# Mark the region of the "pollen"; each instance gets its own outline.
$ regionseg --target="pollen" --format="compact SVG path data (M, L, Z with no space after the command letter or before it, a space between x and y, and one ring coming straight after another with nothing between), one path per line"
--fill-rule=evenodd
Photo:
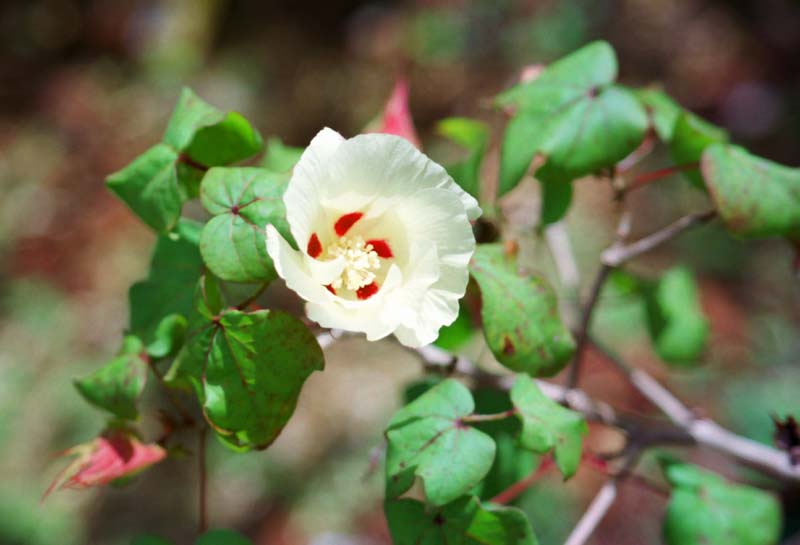
M335 290L342 288L353 291L373 283L376 277L376 272L381 265L378 253L373 249L372 245L367 243L361 235L351 237L343 236L327 248L326 252L330 258L344 257L346 263L342 275L331 283L331 287Z

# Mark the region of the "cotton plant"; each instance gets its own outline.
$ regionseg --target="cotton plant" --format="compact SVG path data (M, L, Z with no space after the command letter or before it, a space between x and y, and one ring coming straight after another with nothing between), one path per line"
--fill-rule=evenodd
M108 187L158 236L148 276L130 288L130 322L118 354L94 373L75 382L80 395L111 418L99 437L65 453L78 456L52 488L102 486L186 454L175 431L196 430L201 440L197 456L204 461L205 436L211 434L237 454L269 448L291 417L307 377L323 370L331 330L347 332L370 342L398 342L416 351L430 375L387 423L384 466L386 520L396 545L450 543L496 545L536 544L535 529L513 502L545 472L556 470L567 480L585 467L608 473L606 484L567 540L570 545L585 544L610 507L623 480L633 477L641 453L665 444L690 444L712 449L785 485L800 483L800 468L791 457L798 433L791 415L776 415L783 450L751 442L694 413L649 375L614 356L590 331L593 313L610 278L644 307L655 353L670 367L690 368L703 360L710 330L691 271L681 266L647 279L628 270L626 264L690 228L715 220L738 238L780 237L797 246L800 239L800 172L757 157L730 142L727 133L685 110L660 90L628 88L616 82L617 60L609 44L597 41L550 65L524 70L519 83L495 97L495 106L508 119L496 145L486 122L452 117L437 124L438 133L463 148L462 160L443 166L423 152L409 112L407 81L399 81L382 115L362 133L348 138L325 127L303 148L284 145L276 136L267 140L238 113L217 110L187 89L182 93L161 141L108 178ZM573 310L581 319L567 325L559 310L565 305L547 278L524 267L498 201L527 179L541 186L538 235L546 233L557 264L570 257L569 239L550 235L571 207L573 184L590 175L610 184L625 211L616 237L600 257L600 267L585 301ZM668 544L770 545L780 538L781 514L775 494L727 480L677 460L663 461L670 500L663 531ZM629 193L674 173L702 191L708 209L688 214L643 239L629 241ZM669 421L622 414L577 388L588 347L601 352ZM444 348L456 330L481 337L504 374L487 370ZM139 414L156 410L139 399L145 387L166 389L171 407L158 407L166 429L159 439L145 439L136 428ZM608 461L583 448L588 433L604 428L624 430L627 444ZM635 176L628 170L652 148L656 139L664 144L675 166ZM275 309L265 288L278 278L305 304L302 316ZM504 407L488 411L472 393L477 384L497 390ZM201 221L183 214L185 203L198 199L206 212ZM497 176L486 173L493 164L483 158L499 148ZM198 527L204 532L209 519L202 493ZM209 544L243 537L217 533L202 538ZM566 385L543 381L568 367Z

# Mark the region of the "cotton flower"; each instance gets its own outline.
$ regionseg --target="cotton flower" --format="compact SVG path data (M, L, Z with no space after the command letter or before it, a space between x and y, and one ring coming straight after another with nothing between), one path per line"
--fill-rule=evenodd
M459 188L445 170L401 137L384 134L365 134L347 140L327 127L318 133L297 163L284 196L288 222L299 250L295 250L271 225L267 227L267 248L279 275L306 301L306 314L322 326L364 333L372 341L394 334L402 344L415 347L435 341L440 328L453 322L458 314L458 300L463 296L468 279L468 263L476 246L470 222L481 214L476 200Z

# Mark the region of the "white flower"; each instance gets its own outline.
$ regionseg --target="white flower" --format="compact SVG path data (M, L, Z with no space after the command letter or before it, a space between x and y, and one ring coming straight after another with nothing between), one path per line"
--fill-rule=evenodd
M406 346L420 346L436 340L440 328L453 322L458 315L458 301L464 294L468 279L468 264L476 245L470 224L481 212L475 199L459 188L445 170L401 137L384 134L365 134L347 140L327 127L318 133L297 163L283 199L291 232L301 251L294 250L272 225L267 226L267 250L285 284L307 301L307 315L322 326L365 333L370 341L393 334Z

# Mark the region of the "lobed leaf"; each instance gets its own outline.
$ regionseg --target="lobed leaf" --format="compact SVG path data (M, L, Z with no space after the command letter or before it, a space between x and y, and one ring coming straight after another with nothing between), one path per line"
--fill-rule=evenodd
M402 499L385 502L385 512L394 545L537 545L537 540L524 513L515 508L492 505L482 505L477 498L467 496L459 498L448 504L435 509L427 510L425 504L412 499Z
M673 488L663 525L664 536L668 545L773 545L779 541L781 527L781 507L771 494L750 486L731 484L716 474L704 471L690 464L669 463L665 469L666 476Z
M610 167L636 149L643 139L647 128L647 116L642 106L630 91L613 84L617 73L617 62L612 47L605 42L594 42L548 66L536 79L520 84L500 95L496 101L501 105L515 107L518 111L507 127L501 149L499 196L513 189L526 173L537 154L543 156L544 162L534 174L539 180L553 184L565 184L603 168ZM568 205L565 193L554 193L551 187L551 203L546 205L545 220L552 222L563 216Z
M669 145L671 156L676 165L691 165L699 162L704 150L710 145L721 142L727 142L728 136L724 130L687 111L683 111L676 120ZM693 185L699 188L704 187L703 178L699 171L688 171L683 173Z
M490 348L498 361L513 371L527 373L534 376L550 376L561 370L573 355L575 348L575 343L569 331L559 317L556 295L543 279L532 275L522 276L518 273L515 258L506 255L501 244L480 244L470 263L470 270L481 289L483 303L481 312L485 337Z
M489 471L495 454L495 445L491 437L463 423L461 419L474 411L474 404L470 392L464 385L453 379L448 379L435 386L394 414L386 433L388 444L386 467L386 498L397 498L412 486L416 475L422 478L427 499L432 505L440 506L446 504L464 494L477 484Z
M571 477L577 470L581 459L582 437L588 433L588 426L582 415L566 408L545 396L539 389L534 380L525 375L519 375L511 389L511 400L523 425L520 441L523 446L543 455L553 449L556 464L565 478Z
M682 107L663 91L655 89L640 89L633 91L635 95L646 108L648 112L652 125L656 133L663 142L669 142L672 140L675 127L677 121L683 111Z
M226 444L239 449L264 448L274 441L294 411L303 384L311 373L324 367L323 354L313 335L300 320L284 312L265 310L249 313L223 308L216 283L212 278L204 278L198 286L194 313L189 327L195 332L178 356L168 376L171 382L187 381L194 387L206 418Z
M718 143L708 147L702 157L702 172L712 199L727 229L736 235L745 238L757 238L775 236L786 236L797 240L800 235L800 169L787 167L753 155L740 147Z
M282 196L287 182L285 176L255 167L228 168L216 167L208 171L201 185L201 201L208 212L213 216L203 229L200 242L200 251L207 266L215 275L224 280L238 282L270 281L276 277L272 261L266 250L265 226L272 223L285 237L291 238Z

